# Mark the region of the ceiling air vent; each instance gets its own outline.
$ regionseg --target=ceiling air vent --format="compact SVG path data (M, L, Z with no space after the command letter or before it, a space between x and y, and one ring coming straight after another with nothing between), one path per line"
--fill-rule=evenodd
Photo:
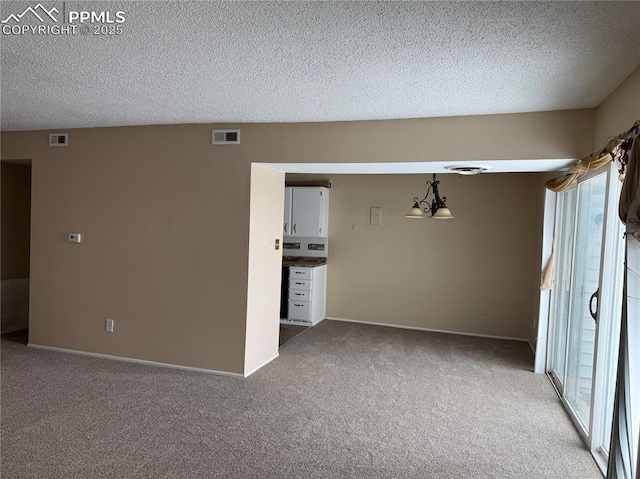
M233 130L212 130L212 145L221 145L240 144L240 129L235 129Z
M68 133L50 133L49 136L49 146L64 147L68 146Z
M486 171L491 167L483 165L453 165L451 166L446 166L445 168L450 171L462 175L466 175L470 176L479 174Z

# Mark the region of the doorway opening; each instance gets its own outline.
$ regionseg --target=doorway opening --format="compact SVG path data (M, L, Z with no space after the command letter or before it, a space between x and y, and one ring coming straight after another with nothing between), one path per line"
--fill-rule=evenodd
M247 325L245 347L245 376L277 357L280 343L280 325L282 298L282 261L283 253L281 249L284 233L283 214L285 202L285 191L286 175L297 174L296 180L302 181L301 175L317 180L331 178L335 175L401 175L443 174L451 173L447 168L449 161L431 162L353 163L253 163L251 167L250 196L250 223L249 284L247 294ZM576 161L572 159L520 160L483 160L483 164L491 168L492 173L527 173L559 171ZM357 224L350 223L351 230L355 232L359 228ZM343 303L351 309L353 303L347 299ZM327 289L327 298L332 295ZM344 318L350 317L345 313Z
M31 160L17 160L15 161L4 161L0 162L1 192L1 284L0 327L3 339L28 344L29 308L30 252L31 196Z

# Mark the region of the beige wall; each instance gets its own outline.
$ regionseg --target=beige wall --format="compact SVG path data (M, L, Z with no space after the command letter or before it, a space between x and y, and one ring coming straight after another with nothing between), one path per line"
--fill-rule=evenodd
M33 158L30 338L31 343L243 374L247 283L250 166L246 156L251 144L233 150L211 146L209 126L183 126L71 130L69 148L48 148L47 132L3 133L3 157ZM83 233L82 244L68 244L66 234L72 231ZM104 332L105 318L115 319L115 333Z
M248 286L244 375L249 374L262 365L277 356L279 341L279 321L282 256L282 214L284 206L284 173L254 163L251 169L251 181ZM279 249L275 249L275 240L279 240Z
M22 165L10 164L2 162L1 167L1 267L1 279L29 278L29 254L31 183L31 167Z
M47 131L2 132L2 159L32 159L32 199L30 343L238 373L245 372L249 234L250 168L251 162L371 162L527 158L579 158L592 151L594 110L414 120L317 124L244 124L240 146L211 146L211 129L235 125L180 125L69 130L69 147L48 148ZM505 336L524 334L503 316L490 328L479 322L475 331L491 330ZM82 244L69 244L65 237L70 230L83 233ZM466 241L457 237L460 246L483 241L481 232ZM104 332L105 318L115 319L115 333ZM422 190L421 181L416 181L415 194Z
M276 157L271 161L302 162L397 162L450 161L493 159L531 159L580 158L592 152L594 110L572 110L566 111L519 114L402 120L288 124L283 125L284 146L282 158Z
M439 174L441 194L448 197L448 205L455 216L455 220L441 221L431 219L417 220L404 218L413 197L425 195L427 175L346 175L333 177L330 223L330 257L328 271L328 316L356 320L460 332L529 339L533 315L531 298L538 293L531 280L537 254L535 249L539 212L540 183L538 174L491 174L469 177ZM383 227L367 226L367 211L371 204L384 205Z
M597 109L595 119L594 151L598 151L604 147L607 138L618 135L631 127L635 121L640 120L640 66L622 83L617 87Z

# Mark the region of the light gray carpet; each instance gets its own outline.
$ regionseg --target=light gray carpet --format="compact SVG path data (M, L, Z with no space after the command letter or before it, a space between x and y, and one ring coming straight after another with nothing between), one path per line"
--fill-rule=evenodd
M282 347L279 358L246 380L208 375L38 350L7 340L2 340L1 453L3 478L422 478L527 478L598 479L602 476L562 408L546 376L531 373L533 359L528 344L326 321Z

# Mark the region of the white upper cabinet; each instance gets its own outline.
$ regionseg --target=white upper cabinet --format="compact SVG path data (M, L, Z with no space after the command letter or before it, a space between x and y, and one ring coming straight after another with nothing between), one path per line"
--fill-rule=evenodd
M311 237L326 237L328 228L328 213L329 189L322 187L285 187L284 235L292 236Z

